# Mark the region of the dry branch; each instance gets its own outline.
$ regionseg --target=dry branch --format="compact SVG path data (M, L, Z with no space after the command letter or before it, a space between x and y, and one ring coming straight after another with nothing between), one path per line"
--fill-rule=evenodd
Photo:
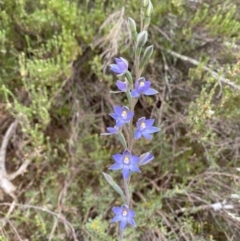
M160 49L164 50L165 51L173 56L178 58L182 60L190 63L196 66L201 66L202 69L210 73L214 79L215 79L225 84L226 84L236 90L240 91L240 86L236 84L228 79L220 75L219 74L208 67L206 66L202 66L200 62L194 59L184 55L182 55L178 53L171 50L168 50L160 47Z
M13 122L8 129L3 139L0 151L0 186L6 194L7 194L13 197L13 199L15 199L14 190L15 192L16 188L11 182L8 177L8 175L6 171L5 163L6 159L6 151L8 144L9 141L13 134L13 132L16 127L18 122L17 123L17 120Z

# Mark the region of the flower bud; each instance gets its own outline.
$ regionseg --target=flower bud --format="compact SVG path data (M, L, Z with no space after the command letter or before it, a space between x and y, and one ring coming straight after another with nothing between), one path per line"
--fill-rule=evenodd
M128 21L128 25L131 31L133 38L136 43L137 40L137 34L136 25L135 21L131 18L129 16Z
M145 9L148 5L149 3L149 0L142 0L142 5Z
M144 31L140 32L137 36L137 48L142 48L145 44L147 41L148 37L148 33L147 31Z
M132 18L128 17L128 25L131 31L136 31L136 24L134 20Z
M146 17L150 17L153 11L153 6L151 2L150 0L145 14Z
M141 59L140 65L140 69L143 69L147 62L150 58L153 52L153 48L154 48L152 44L151 46L149 46L145 49L142 60Z

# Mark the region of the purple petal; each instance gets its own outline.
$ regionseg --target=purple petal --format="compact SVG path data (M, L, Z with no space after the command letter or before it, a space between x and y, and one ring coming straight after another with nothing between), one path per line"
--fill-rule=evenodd
M123 109L122 111L122 107L118 106L114 106L113 108L115 113L119 116L121 116Z
M147 153L146 153L140 156L141 160L140 159L139 165L145 165L152 161L154 158L154 156L149 152Z
M127 223L127 219L125 218L123 218L120 223L120 230L123 231L126 227Z
M125 64L127 68L128 66L128 61L124 58L120 57L120 58Z
M129 224L135 227L136 225L135 221L133 220L135 219L130 219L129 217L128 222Z
M138 156L132 155L131 160L131 164L135 165L134 164L136 165L139 161L140 159Z
M121 72L118 66L118 65L115 64L111 64L110 66L110 70L114 72L115 73L120 74Z
M137 129L134 133L134 138L137 139L141 138L142 135L140 131L138 130Z
M119 215L118 215L114 217L110 220L110 223L114 222L118 222L122 220L120 219L123 218Z
M143 93L149 89L151 84L151 82L147 81L141 81L140 83L139 81L139 85L137 91L141 93ZM145 84L142 86L140 86L140 84L142 82Z
M137 172L141 173L141 171L137 165L130 165L130 170L133 172Z
M117 64L118 64L122 62L121 58L115 58L116 65Z
M114 217L110 220L110 223L116 223L120 221L121 221L122 217L123 216L118 215Z
M113 211L115 215L120 215L121 217L122 211L122 207L113 207L112 210Z
M153 119L149 119L145 120L145 122L147 128L153 127L152 126L155 120Z
M138 93L136 89L133 89L131 92L131 96L135 98L139 97L140 95L139 91Z
M138 129L143 121L144 123L146 119L146 118L147 117L140 117L142 118L138 119L137 124L136 122Z
M151 82L146 80L145 82L145 86L149 89L151 85Z
M116 65L117 64L120 68L122 70L127 70L128 66L128 61L125 59L121 57L119 58L115 58Z
M152 137L148 132L144 131L143 130L142 134L146 139L151 140L152 138Z
M158 91L154 89L150 88L146 90L142 93L145 95L154 95L158 93Z
M131 156L131 152L127 149L123 152L124 157L126 155Z
M157 132L161 130L160 128L152 126L152 127L147 128L147 132L149 133L153 133Z
M128 215L129 219L133 219L131 218L135 217L135 212L133 210L129 209L128 211Z
M118 66L121 72L121 73L125 73L127 69L127 67L125 63L123 62L119 63L118 62Z
M139 87L139 83L143 81L144 82L145 82L145 78L144 77L140 77L135 83L135 89L138 89Z
M130 171L128 167L123 167L122 174L124 179L127 179L130 173Z
M133 119L132 118L134 115L135 114L131 111L128 111L127 116L127 120Z
M122 112L124 110L128 112L129 111L131 110L126 106L123 106L122 108Z
M116 163L122 163L123 159L123 155L119 154L116 154L112 155L112 156Z
M121 119L118 119L116 122L116 126L119 127L120 127L125 124L125 121Z
M111 127L108 127L107 129L110 133L114 134L118 133L118 128L114 127L115 128Z
M118 117L115 113L111 113L109 114L112 118L117 119Z
M109 167L109 170L119 170L123 168L123 165L118 163L117 163L113 164L113 165Z
M127 90L127 84L128 83L124 82L118 80L116 84L119 90L120 90L124 92L128 91Z

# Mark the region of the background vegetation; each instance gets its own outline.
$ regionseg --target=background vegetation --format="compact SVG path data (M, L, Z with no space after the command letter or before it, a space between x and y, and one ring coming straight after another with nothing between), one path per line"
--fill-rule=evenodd
M117 240L118 231L115 224L109 224L112 206L120 204L120 198L105 181L102 174L112 163L111 155L122 149L114 137L108 138L98 136L114 121L108 116L113 104L125 102L123 95L111 95L108 90L115 89L115 77L109 73L108 66L116 56L121 55L132 63L131 39L126 23L127 16L133 17L139 24L140 5L138 0L125 1L91 0L1 0L0 5L0 130L3 141L9 126L14 123L10 141L7 146L6 165L7 172L16 190L10 191L2 190L0 207L1 217L0 241L40 241L77 240L110 241ZM236 0L153 0L154 10L149 39L149 44L155 44L155 53L145 73L160 94L150 99L141 97L136 110L136 118L141 116L154 117L163 131L156 135L153 142L142 141L135 145L135 153L139 154L152 149L156 159L144 168L142 175L134 175L132 180L133 206L137 214L137 229L127 229L126 240L157 241L189 241L238 241L240 237L239 194L240 176L238 171L240 156L240 84L238 59L240 47L240 2ZM13 176L20 167L25 167L25 171ZM118 174L113 173L114 179L119 180Z

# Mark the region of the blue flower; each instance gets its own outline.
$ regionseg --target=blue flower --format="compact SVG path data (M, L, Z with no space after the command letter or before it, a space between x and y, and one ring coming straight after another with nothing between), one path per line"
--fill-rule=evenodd
M131 92L131 96L134 97L138 97L142 94L147 95L154 95L158 93L159 92L154 89L150 88L151 84L151 82L146 80L144 77L142 77L138 79L135 83L135 90L134 88Z
M119 130L119 128L115 126L113 127L107 127L107 131L109 132L105 133L101 133L101 135L111 135L118 134Z
M126 227L128 223L133 226L136 226L134 219L135 215L135 212L133 210L129 209L127 205L124 205L120 207L113 207L112 210L114 212L115 216L110 222L120 222L120 230L123 231Z
M148 164L150 162L154 159L154 157L151 152L149 152L142 154L140 157L139 166Z
M130 151L126 149L123 153L124 154L116 154L112 156L116 163L109 167L110 170L118 170L122 169L122 174L124 179L127 179L129 176L131 172L141 172L138 166L138 163L140 159L138 156L132 155Z
M123 107L115 106L114 107L113 106L115 114L114 112L109 115L116 120L116 127L119 127L125 124L126 123L127 123L132 119L133 115L134 115L132 111L130 111L128 107L124 106Z
M121 92L127 92L128 88L128 86L127 82L125 82L117 80L117 83L116 84L118 88Z
M152 136L150 134L160 131L160 128L159 128L152 126L154 122L154 119L147 119L147 121L145 117L143 117L139 119L136 124L137 126L137 128L134 134L134 138L137 139L141 138L141 136L143 136L147 139L151 140L152 138Z
M125 59L121 57L119 58L115 58L115 60L116 64L111 64L110 66L110 70L119 75L121 75L125 74L128 69L128 61Z

